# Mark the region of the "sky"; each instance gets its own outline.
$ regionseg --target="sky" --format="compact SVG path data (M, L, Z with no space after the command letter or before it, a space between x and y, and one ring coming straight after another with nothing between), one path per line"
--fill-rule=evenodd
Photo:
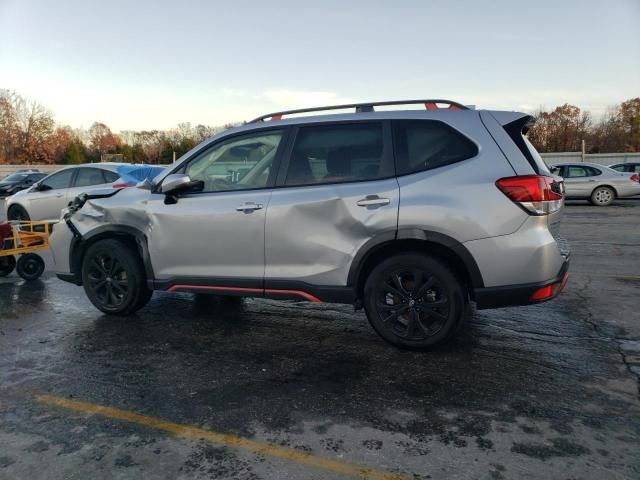
M309 1L271 0L181 1L0 0L0 86L41 102L54 113L57 123L87 128L96 120L108 124L114 131L171 128L182 122L215 126L245 120L276 110L360 101L432 98L446 98L483 108L532 111L569 102L600 116L606 107L640 95L640 0L369 0Z

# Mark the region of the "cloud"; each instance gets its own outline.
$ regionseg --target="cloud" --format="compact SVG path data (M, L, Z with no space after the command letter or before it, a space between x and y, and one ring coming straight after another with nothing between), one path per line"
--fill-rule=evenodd
M301 108L340 104L349 103L353 103L353 99L339 96L338 93L326 91L304 91L281 89L265 91L262 96L265 100L281 108Z

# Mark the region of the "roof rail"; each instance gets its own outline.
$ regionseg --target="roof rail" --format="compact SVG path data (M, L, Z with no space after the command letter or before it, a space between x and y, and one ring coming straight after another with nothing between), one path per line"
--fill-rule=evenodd
M441 99L425 99L421 100L410 100L394 101L372 102L347 104L309 108L276 112L257 117L248 123L262 122L268 120L281 120L284 115L333 110L355 108L356 113L372 112L375 111L374 107L378 106L423 104L427 110L469 110L469 107L453 101ZM447 105L447 107L439 107L439 104Z

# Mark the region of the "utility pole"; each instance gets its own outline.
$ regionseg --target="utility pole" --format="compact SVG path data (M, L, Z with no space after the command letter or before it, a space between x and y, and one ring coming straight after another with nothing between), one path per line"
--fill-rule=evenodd
M581 144L581 154L582 162L586 161L585 160L585 152L586 150L585 145L585 141L586 140L582 139Z

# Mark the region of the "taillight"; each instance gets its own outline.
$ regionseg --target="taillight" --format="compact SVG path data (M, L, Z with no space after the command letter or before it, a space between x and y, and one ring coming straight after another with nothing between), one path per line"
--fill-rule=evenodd
M117 183L112 185L113 188L125 188L135 186L135 184L131 183Z
M640 175L636 174L633 174L630 178L630 180L635 182L640 183Z
M524 176L505 177L496 181L496 186L511 200L522 208L531 215L548 215L560 209L563 201L562 186L560 182L556 182L552 177L537 175L526 175Z

